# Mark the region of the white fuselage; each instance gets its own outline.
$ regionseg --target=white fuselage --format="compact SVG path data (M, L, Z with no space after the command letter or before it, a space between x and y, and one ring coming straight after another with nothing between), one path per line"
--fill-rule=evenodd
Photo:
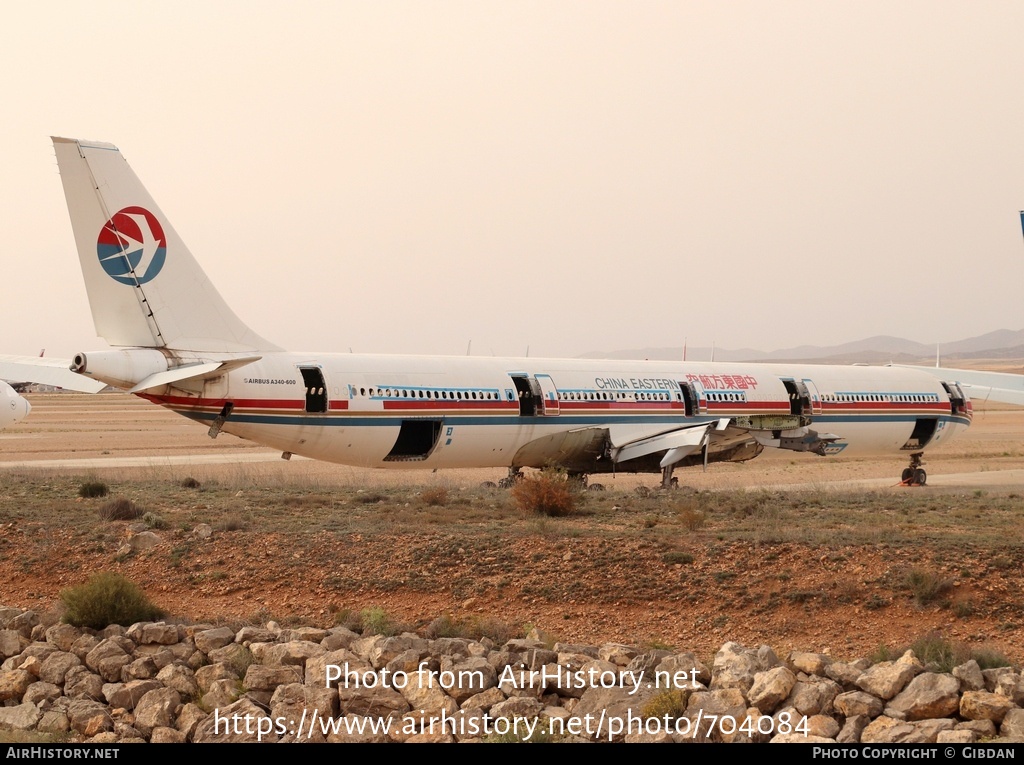
M221 415L223 431L294 454L355 466L410 468L511 467L568 464L583 473L610 469L596 453L594 443L582 445L580 433L611 432L610 446L701 423L727 420L739 437L723 445L720 459L748 459L761 450L755 445L794 448L806 431L830 436L818 454L861 453L892 454L919 450L946 440L971 422L970 402L954 401L942 382L914 370L877 367L511 358L385 356L381 355L268 353L260 360L206 382L201 392L169 388L148 391L144 397L194 419L212 423ZM725 448L745 436L755 449L726 454ZM621 464L616 469L653 470L649 463Z

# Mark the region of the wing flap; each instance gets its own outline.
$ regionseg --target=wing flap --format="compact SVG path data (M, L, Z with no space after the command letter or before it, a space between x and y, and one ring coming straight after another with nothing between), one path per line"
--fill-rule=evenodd
M621 445L616 445L613 437L612 460L618 463L664 451L666 454L662 461L663 467L677 462L703 447L710 432L724 430L729 424L728 418L673 430L637 438Z

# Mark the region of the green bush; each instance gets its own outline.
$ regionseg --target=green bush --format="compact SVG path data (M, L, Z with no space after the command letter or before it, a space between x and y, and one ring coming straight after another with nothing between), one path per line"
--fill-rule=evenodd
M152 603L138 586L123 576L112 572L101 572L94 575L84 584L61 591L60 598L65 610L64 621L72 625L101 629L113 624L129 626L137 622L157 620L164 612Z
M381 607L370 607L362 610L360 614L363 634L368 636L373 635L394 636L404 631L405 625L396 620Z

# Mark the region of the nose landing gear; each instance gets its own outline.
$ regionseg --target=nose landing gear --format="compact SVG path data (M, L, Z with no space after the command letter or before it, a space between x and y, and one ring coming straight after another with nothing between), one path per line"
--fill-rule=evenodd
M907 486L922 486L926 485L927 479L927 472L921 467L923 464L923 452L919 452L910 455L910 466L904 469L901 475L901 484Z

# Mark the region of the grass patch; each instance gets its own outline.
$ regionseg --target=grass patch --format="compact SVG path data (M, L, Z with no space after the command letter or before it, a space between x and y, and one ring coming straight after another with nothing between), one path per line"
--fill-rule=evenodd
M923 607L934 603L944 597L953 587L953 581L938 572L919 568L913 568L906 572L903 582L905 589L909 590L916 604Z
M894 661L902 656L908 649L913 651L919 660L941 672L950 673L954 668L974 659L983 670L1011 665L1010 661L1000 652L986 646L981 646L973 648L966 644L948 639L939 633L932 631L919 638L907 646L895 648L885 645L879 646L869 659L873 662Z
M424 636L430 639L443 638L461 638L475 640L486 638L490 640L496 645L502 645L515 638L520 637L525 633L521 627L516 627L494 617L471 616L460 620L449 616L442 616L433 620L424 631Z
M151 602L138 586L120 574L108 572L95 573L85 584L63 590L59 596L65 610L64 621L75 626L82 626L99 630L113 624L129 626L137 622L153 621L163 616L163 611Z
M406 625L396 619L382 608L377 607L364 608L360 613L360 624L362 632L365 636L374 635L392 636L400 634L405 631Z
M694 532L703 528L706 524L707 518L706 514L692 505L687 505L679 509L677 516L680 522L687 531Z
M667 564L671 565L678 564L687 565L693 563L695 558L691 553L682 551L670 551L662 554L662 561Z
M449 501L449 493L447 489L443 487L433 487L422 490L420 493L419 498L422 503L429 506L446 506Z
M99 510L99 516L102 520L111 521L120 521L135 520L143 516L143 510L137 506L135 502L126 498L117 498L104 503Z
M248 526L247 521L242 517L238 515L229 515L222 519L212 527L217 531L226 532L245 530Z
M146 524L147 528L163 530L169 528L169 522L162 516L156 513L150 512L146 512L142 517L142 521Z

